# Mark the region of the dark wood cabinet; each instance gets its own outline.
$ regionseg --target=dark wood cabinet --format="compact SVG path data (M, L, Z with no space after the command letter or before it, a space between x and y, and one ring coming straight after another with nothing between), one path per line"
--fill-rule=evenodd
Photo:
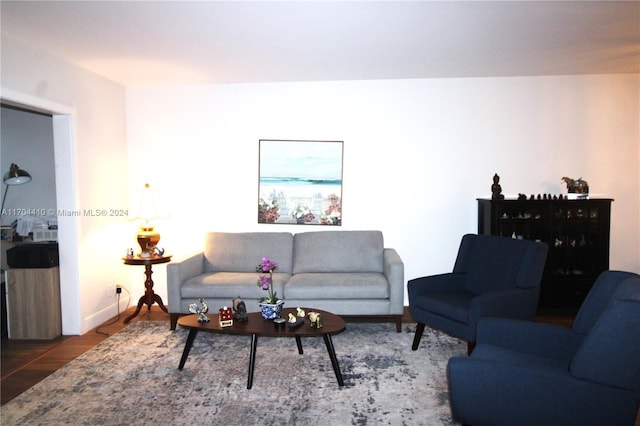
M563 200L500 200L478 199L478 233L542 241L550 246L541 285L539 311L545 313L575 313L598 276L603 271L609 269L610 217L612 199Z

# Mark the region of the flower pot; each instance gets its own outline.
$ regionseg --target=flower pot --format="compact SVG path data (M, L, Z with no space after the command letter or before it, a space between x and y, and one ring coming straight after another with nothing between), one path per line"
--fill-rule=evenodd
M276 304L272 304L263 302L259 302L259 304L263 318L266 319L273 319L281 317L282 310L284 302L283 300L278 300Z

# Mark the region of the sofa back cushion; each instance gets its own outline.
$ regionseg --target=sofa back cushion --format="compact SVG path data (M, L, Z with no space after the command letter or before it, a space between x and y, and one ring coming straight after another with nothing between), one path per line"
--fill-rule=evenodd
M210 232L205 235L204 260L204 272L256 272L256 268L265 256L278 263L278 267L276 271L291 274L292 266L293 234L284 232L225 233L221 232Z
M383 252L384 248L382 232L378 231L325 231L323 232L310 232L295 234L294 239L293 273L334 272L383 272Z

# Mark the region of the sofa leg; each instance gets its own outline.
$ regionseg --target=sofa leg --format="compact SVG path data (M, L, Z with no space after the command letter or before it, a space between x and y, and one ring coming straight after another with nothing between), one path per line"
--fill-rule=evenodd
M175 313L171 313L170 316L170 330L175 330L177 325L177 321L179 316L179 314Z
M415 334L412 346L412 350L417 350L419 346L420 341L425 328L425 324L421 323L417 323Z
M402 316L400 315L396 316L395 317L396 332L400 333L402 329Z

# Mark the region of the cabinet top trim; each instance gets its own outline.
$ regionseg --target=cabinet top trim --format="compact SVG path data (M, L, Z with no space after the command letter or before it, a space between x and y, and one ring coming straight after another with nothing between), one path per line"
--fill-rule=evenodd
M522 200L512 198L496 200L489 198L477 198L478 201L504 202L523 202L521 203L530 202L534 203L553 202L578 202L601 201L615 201L611 198L600 198L578 199L543 199L537 200L539 199L531 200L530 199Z

